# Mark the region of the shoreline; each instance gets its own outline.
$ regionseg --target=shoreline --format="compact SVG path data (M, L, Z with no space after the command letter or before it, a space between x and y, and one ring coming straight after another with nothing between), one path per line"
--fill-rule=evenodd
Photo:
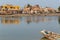
M6 17L6 16L10 17L14 17L25 16L60 16L60 13L50 13L52 14L48 13L49 14L46 13L44 14L19 14L7 15L0 15L0 17Z

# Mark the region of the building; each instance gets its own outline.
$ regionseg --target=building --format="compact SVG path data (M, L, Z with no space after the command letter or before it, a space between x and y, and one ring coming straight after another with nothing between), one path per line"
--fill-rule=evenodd
M0 14L14 14L19 12L20 10L20 6L18 6L6 4L7 5L4 5L0 6Z
M20 10L20 6L15 6L7 4L6 5L2 5L1 8L2 11L7 10Z

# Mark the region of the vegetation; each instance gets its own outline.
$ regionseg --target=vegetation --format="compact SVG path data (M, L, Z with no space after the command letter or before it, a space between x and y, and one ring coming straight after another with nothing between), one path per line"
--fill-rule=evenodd
M58 8L58 11L60 11L60 5Z

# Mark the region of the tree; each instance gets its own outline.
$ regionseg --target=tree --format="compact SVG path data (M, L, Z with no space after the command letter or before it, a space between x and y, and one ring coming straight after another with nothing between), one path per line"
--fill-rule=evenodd
M58 8L58 11L60 11L60 5Z

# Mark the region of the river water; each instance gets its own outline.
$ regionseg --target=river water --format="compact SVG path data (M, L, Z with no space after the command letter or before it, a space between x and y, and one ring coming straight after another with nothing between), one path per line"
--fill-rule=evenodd
M58 16L27 16L25 17L0 17L0 40L42 40L40 39L44 36L39 32L41 31L45 29L45 30L52 31L58 33L60 33L60 17Z

